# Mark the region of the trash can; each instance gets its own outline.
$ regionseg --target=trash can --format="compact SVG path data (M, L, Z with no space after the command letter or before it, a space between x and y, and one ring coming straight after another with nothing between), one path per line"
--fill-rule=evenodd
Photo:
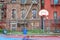
M7 30L5 29L3 29L3 34L7 34Z
M27 28L24 27L22 31L24 35L27 35L27 31L28 32Z

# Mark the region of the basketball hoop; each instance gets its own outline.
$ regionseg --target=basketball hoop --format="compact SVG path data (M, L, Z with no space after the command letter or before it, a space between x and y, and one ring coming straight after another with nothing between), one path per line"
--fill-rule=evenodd
M45 22L44 24L45 16L48 20L48 17L46 17L50 14L49 13L47 10L43 9L44 10L39 11L39 15L41 16L41 28L43 29L43 33L45 29Z
M49 14L50 13L46 10L44 9L40 11L39 10L39 15L42 16L48 16Z

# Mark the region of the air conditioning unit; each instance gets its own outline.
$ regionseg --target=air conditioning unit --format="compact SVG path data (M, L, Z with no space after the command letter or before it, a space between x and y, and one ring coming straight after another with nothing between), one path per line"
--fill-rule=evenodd
M33 5L34 4L37 4L38 3L37 0L32 0Z

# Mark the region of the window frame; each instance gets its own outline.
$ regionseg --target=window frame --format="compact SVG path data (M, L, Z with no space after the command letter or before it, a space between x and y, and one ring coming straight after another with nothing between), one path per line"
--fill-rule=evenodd
M26 4L27 2L27 0L20 0L21 4Z
M16 9L12 9L12 19L17 19L17 13ZM14 18L13 16L14 14Z
M33 19L37 18L37 9L32 9L32 19Z
M16 1L17 0L13 1L15 0L11 0L12 3L15 3Z
M10 23L11 28L10 26L10 29L13 30L13 28L15 28L16 31L17 27L17 23ZM15 27L13 27L11 26L13 25L15 25Z
M26 14L26 9L21 9L21 19L25 19L24 18ZM23 16L24 16L24 17L23 18Z
M53 14L54 20L57 19L57 11L54 11Z
M59 0L58 1L57 3L56 0L53 0L54 5L55 5L59 4ZM55 2L56 2L56 3L55 4Z
M0 9L1 13L0 11L0 19L1 21L4 17L4 11Z

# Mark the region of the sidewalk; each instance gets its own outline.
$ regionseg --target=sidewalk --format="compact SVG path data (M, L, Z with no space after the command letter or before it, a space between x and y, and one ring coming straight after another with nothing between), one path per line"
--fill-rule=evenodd
M27 36L60 36L60 33L43 33L41 34L27 34ZM23 34L7 34L10 35L25 35Z
M41 35L26 35L27 38L35 38L46 37L60 37L60 33L59 35L49 35L43 34ZM11 34L9 35L4 35L5 37L10 38L23 38L25 36L23 35L19 35L17 34L13 35L15 34Z
M48 34L42 33L44 34L27 34L26 36L29 37L39 37L37 38L44 37L60 37L60 33L46 33ZM4 35L6 34L0 34L1 36L10 37L19 38L20 36L20 38L24 37L24 35L22 34L10 34Z

